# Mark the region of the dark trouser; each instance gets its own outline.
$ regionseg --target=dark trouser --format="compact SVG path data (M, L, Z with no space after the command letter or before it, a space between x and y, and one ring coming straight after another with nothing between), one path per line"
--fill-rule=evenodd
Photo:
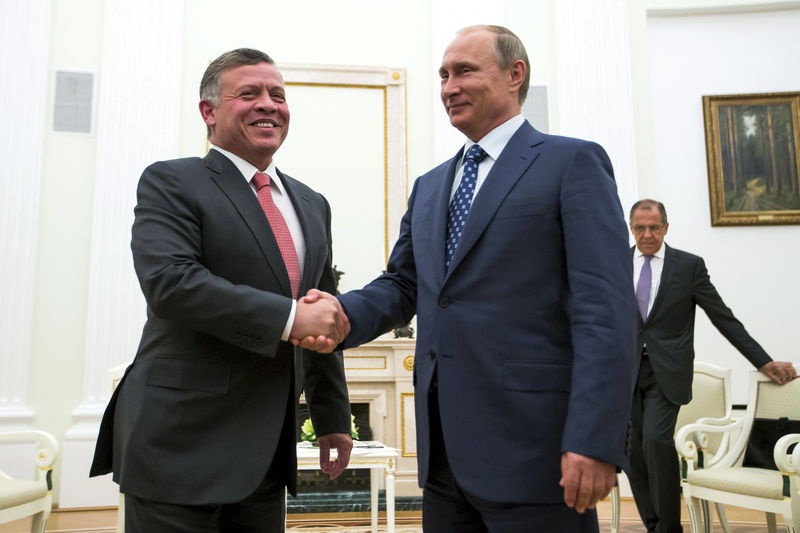
M536 504L500 503L481 499L462 490L455 479L448 462L441 429L436 382L435 378L429 396L431 440L431 456L428 476L423 492L423 532L429 533L598 533L596 510L587 510L585 514L580 514L563 504ZM492 468L490 460L485 468Z
M274 475L271 470L256 490L246 498L238 502L226 504L192 505L179 505L147 500L129 495L125 495L125 533L173 533L177 532L198 533L282 533L285 529L285 487L283 477Z
M630 464L626 471L640 515L649 532L664 533L679 533L683 531L680 521L681 511L679 462L673 439L677 417L680 407L667 399L655 379L649 360L645 355L642 360L636 386L634 390L631 414L631 437Z

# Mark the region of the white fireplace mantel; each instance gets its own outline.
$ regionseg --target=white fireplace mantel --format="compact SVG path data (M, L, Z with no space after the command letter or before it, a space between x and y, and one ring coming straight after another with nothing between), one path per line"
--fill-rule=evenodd
M415 496L421 494L417 485L416 434L414 408L414 394L412 376L414 360L415 340L406 338L393 338L388 334L362 346L344 352L344 363L351 402L362 402L366 400L370 403L370 421L376 438L388 446L398 449L400 455L398 459L396 483L398 496ZM381 400L368 398L376 391L383 391L385 395L385 412L382 428L375 412L382 408L372 406Z

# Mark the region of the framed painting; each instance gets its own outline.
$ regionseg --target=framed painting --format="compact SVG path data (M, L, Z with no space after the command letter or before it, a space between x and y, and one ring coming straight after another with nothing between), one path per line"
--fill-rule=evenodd
M712 226L778 224L800 224L800 161L797 156L800 149L800 92L703 96L711 219Z

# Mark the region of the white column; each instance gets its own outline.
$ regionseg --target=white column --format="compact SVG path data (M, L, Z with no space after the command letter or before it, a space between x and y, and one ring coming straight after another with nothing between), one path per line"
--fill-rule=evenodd
M0 21L0 72L4 72L4 81L0 86L0 102L4 103L3 118L4 126L0 135L0 159L3 163L0 173L0 241L2 248L0 266L0 387L0 430L22 428L30 425L35 413L27 403L29 374L39 209L45 125L51 0L31 0L24 2L9 2L4 4Z
M614 167L618 190L624 211L637 199L636 158L631 67L630 30L627 1L623 0L608 0L600 3L595 0L558 0L554 5L555 46L557 78L554 97L558 109L556 122L551 129L554 133L596 141L606 149Z
M437 0L431 3L431 67L429 72L423 74L432 80L432 98L434 158L433 165L437 165L452 157L465 141L464 135L451 126L440 99L440 87L438 73L446 46L455 38L456 31L467 26L482 24L504 25L505 7L503 0Z
M82 403L72 412L77 422L67 432L63 448L61 508L116 505L116 488L107 476L89 481L87 477L100 420L111 391L109 368L133 358L145 318L145 307L132 266L130 240L136 185L143 169L153 161L177 157L179 149L179 134L182 57L183 1L140 0L136 1L110 0L105 5L103 56L99 78L96 178L92 230L86 346Z

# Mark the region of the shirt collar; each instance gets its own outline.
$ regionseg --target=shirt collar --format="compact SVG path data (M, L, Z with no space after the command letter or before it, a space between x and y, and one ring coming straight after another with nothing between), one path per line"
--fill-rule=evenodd
M236 167L248 183L249 183L256 172L264 172L270 176L271 186L274 185L279 193L284 194L284 188L273 159L265 170L260 170L242 158L233 153L212 144L211 148L217 151L228 158Z
M664 259L665 255L665 253L666 243L662 241L662 245L659 249L653 256L662 260ZM644 257L644 254L638 248L635 248L636 254L635 252L635 257Z
M489 157L496 161L510 139L519 128L523 124L525 120L522 113L513 117L495 128L482 138L476 143L469 141L465 144L463 154L466 154L467 150L474 144L479 144Z

